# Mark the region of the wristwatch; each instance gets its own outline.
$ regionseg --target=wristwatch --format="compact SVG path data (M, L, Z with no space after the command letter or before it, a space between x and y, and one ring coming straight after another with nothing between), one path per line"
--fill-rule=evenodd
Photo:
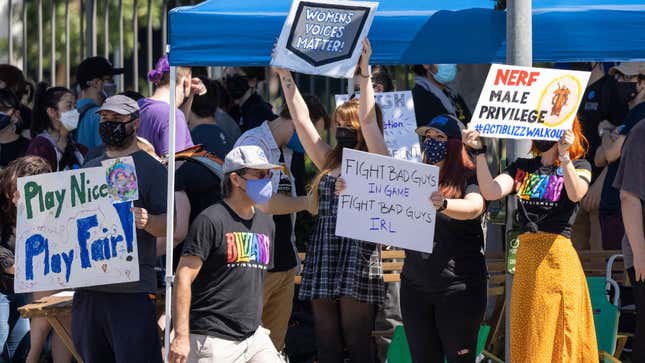
M447 210L448 203L448 199L446 198L444 198L443 202L441 207L437 209L437 212L441 212L445 210L446 208Z
M487 146L484 144L482 144L482 148L478 149L476 149L470 148L470 152L471 154L477 156L475 155L485 154L487 151Z
M560 153L559 158L562 163L567 164L571 161L570 156L571 155L567 152L563 154L561 154Z

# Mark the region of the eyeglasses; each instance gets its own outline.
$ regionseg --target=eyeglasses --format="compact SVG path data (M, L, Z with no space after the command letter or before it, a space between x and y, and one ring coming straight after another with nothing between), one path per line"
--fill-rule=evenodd
M270 178L273 176L273 172L270 170L255 170L251 171L247 169L247 170L242 173L238 173L238 174L242 179L247 180L244 175L249 175L253 176L257 179L265 179Z

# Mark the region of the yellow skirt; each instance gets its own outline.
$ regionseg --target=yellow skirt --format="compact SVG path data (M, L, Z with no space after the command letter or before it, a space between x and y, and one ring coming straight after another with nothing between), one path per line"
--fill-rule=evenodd
M517 255L516 273L513 282L510 309L510 327L511 363L594 363L599 361L591 303L584 273L578 255L569 239L560 235L545 233L525 233L520 236L520 244Z

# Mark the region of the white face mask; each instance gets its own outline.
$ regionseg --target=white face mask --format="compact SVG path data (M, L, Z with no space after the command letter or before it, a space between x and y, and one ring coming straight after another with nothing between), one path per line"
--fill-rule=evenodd
M72 131L76 129L78 125L79 121L79 117L80 115L77 109L72 109L72 110L61 113L61 118L60 120L63 125L66 129L68 131Z

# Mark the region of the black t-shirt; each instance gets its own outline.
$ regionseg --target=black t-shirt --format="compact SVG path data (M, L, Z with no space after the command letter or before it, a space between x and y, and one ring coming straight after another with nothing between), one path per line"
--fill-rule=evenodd
M205 335L231 340L241 341L251 336L257 329L261 322L263 299L263 284L266 271L272 265L273 253L274 224L270 217L257 210L251 220L243 220L223 201L206 209L196 218L191 227L184 246L183 256L197 256L203 261L203 265L192 285L192 296L190 316L190 333Z
M542 165L540 156L530 159L518 159L503 172L514 178L514 186L513 190L521 204L518 208L517 213L523 232L531 231L528 226L531 222L537 224L538 231L557 234L570 238L572 225L575 220L579 204L573 202L569 199L565 189L563 172L561 167ZM573 160L573 165L579 177L589 183L591 176L591 166L586 159Z
M19 136L19 138L12 142L4 144L0 144L0 168L4 168L12 161L16 159L25 155L30 142L31 141L22 136Z
M603 186L599 208L599 212L604 215L618 215L621 213L620 208L620 198L619 191L612 186L618 170L620 162L620 158L607 165L607 174ZM627 136L633 127L645 117L645 101L630 110L625 119L623 128L620 133L622 135Z
M578 112L584 135L589 143L589 147L585 158L592 164L592 183L603 169L594 166L594 157L597 149L601 143L601 139L598 132L598 126L602 121L607 120L617 126L623 123L628 110L626 104L622 103L618 94L617 83L615 79L611 76L606 75L587 87L582 99Z
M435 117L448 112L441 102L436 96L429 92L419 85L415 85L412 91L416 118L418 126L425 126ZM445 88L444 92L452 101L455 107L455 112L458 119L466 126L472 117L472 115L465 102L461 96L455 92Z
M144 151L140 150L131 155L135 165L137 176L139 199L134 202L134 206L146 209L149 215L161 215L166 213L167 203L167 169L157 160ZM156 293L157 287L157 277L154 269L156 262L156 238L142 229L137 229L137 244L139 263L139 272L140 280L137 282L95 286L82 289L93 291L115 293ZM111 159L104 153L101 157L88 161L83 167L96 167L101 166L101 160Z
M190 132L194 145L200 144L204 145L205 149L212 153L223 160L233 147L234 142L228 139L225 132L219 126L212 124L203 124L195 127Z
M416 251L406 250L406 257L402 277L409 283L426 292L443 294L458 291L481 288L482 282L486 277L487 271L483 252L484 246L483 232L480 218L465 221L453 219L442 213L437 213L434 239L433 254L428 254ZM466 193L478 191L476 178L470 178L465 189Z

